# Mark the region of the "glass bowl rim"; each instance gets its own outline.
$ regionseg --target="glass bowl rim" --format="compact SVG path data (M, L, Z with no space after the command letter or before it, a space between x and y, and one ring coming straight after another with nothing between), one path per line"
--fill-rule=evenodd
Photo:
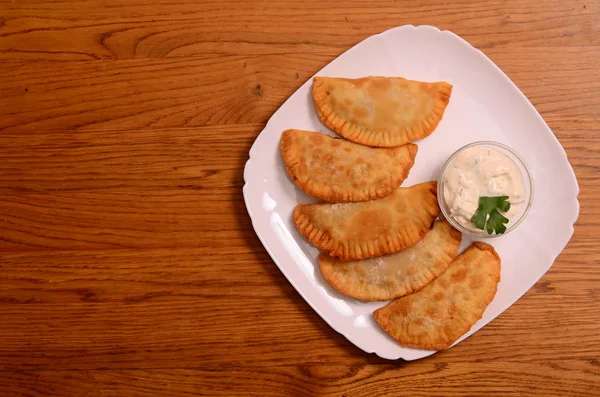
M534 192L533 176L527 164L520 154L510 147L502 143L494 141L475 141L461 147L452 153L443 165L438 177L437 186L437 196L441 211L444 216L452 226L464 234L476 237L485 238L493 238L505 236L520 225L527 216L531 208L533 202ZM443 197L444 177L452 161L458 154L467 149L476 146L485 146L496 147L513 155L525 171L527 179L524 183L529 186L529 193L526 208L521 213L520 217L506 229L505 233L501 234L488 234L485 230L475 231L468 229L452 218L446 210L446 204Z

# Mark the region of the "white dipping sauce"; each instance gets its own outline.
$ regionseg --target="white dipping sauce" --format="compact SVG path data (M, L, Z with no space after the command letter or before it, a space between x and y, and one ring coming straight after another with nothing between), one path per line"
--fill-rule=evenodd
M468 229L475 231L479 230L470 220L477 210L480 196L508 196L511 206L508 212L499 211L510 220L506 227L520 212L521 205L526 198L523 178L518 166L506 155L498 150L481 146L476 146L465 149L456 156L449 165L444 177L444 198L452 218Z

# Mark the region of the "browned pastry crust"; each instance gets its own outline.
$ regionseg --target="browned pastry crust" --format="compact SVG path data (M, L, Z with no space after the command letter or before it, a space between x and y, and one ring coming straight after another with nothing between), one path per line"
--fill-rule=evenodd
M319 116L324 125L351 141L370 146L387 147L394 147L425 138L433 132L442 118L452 92L452 85L446 82L436 82L432 83L409 80L399 77L366 77L355 79L324 77L314 77L312 93L314 102Z
M501 259L492 246L482 242L473 242L471 246L463 253L436 279L416 293L402 297L373 313L374 317L383 330L404 346L435 350L447 348L470 329L482 316L485 310L496 294L501 272Z
M339 203L335 204L325 203L296 206L293 215L293 220L297 228L310 242L330 255L347 260L365 259L382 255L396 253L416 244L424 237L439 214L440 210L436 197L437 183L433 181L405 188L399 188L389 195L381 199L355 203Z
M335 202L363 201L385 197L401 185L408 175L413 165L418 150L417 145L409 144L394 148L372 148L319 133L292 129L284 131L281 138L280 149L287 171L294 183L309 195L326 201Z
M354 261L343 261L323 253L319 257L320 269L325 279L339 291L349 296L366 301L379 301L393 299L418 291L442 273L456 257L461 243L461 233L455 229L444 219L435 222L432 230L417 244L399 253L369 259Z

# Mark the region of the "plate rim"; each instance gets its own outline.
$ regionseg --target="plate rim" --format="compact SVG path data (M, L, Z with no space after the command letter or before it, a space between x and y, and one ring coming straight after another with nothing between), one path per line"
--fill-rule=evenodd
M349 51L370 39L388 34L392 32L405 29L434 31L438 34L449 35L476 52L479 57L503 76L517 92L525 98L530 111L532 110L536 117L546 128L556 144L560 147L562 157L568 166L575 188L574 197L570 198L574 206L568 222L569 227L568 234L564 244L556 255L552 255L550 264L544 272L512 303L489 322L494 320L515 303L537 283L552 267L557 259L571 240L574 233L574 227L579 217L580 209L579 197L580 191L578 180L565 149L536 108L522 91L503 70L490 59L487 55L460 36L449 30L443 30L431 25L417 25L407 24L388 29L380 33L369 36L349 48L325 65L309 78L291 95L278 108L271 116L261 131L256 137L249 151L249 157L244 166L244 183L242 190L245 205L251 220L253 228L261 243L275 264L294 288L316 313L333 329L358 348L370 354L375 354L382 359L395 360L402 359L406 361L410 361L426 357L438 351L426 351L431 353L418 358L408 358L401 354L393 357L384 357L375 350L366 350L355 343L341 326L335 324L321 312L314 302L305 295L275 256L259 230L249 202L249 182L248 174L254 165L252 155L253 150L262 134L268 129L274 117L292 98L294 94L321 72L322 69L343 56ZM450 348L465 339L463 334Z

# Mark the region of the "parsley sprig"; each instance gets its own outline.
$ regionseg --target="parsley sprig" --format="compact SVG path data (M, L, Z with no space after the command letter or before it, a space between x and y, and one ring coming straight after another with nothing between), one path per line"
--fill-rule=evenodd
M503 234L506 230L505 224L508 223L509 219L503 216L498 210L506 212L510 209L510 203L506 200L510 197L506 196L497 196L495 197L480 197L478 203L478 208L471 220L479 230L487 230L488 234Z

